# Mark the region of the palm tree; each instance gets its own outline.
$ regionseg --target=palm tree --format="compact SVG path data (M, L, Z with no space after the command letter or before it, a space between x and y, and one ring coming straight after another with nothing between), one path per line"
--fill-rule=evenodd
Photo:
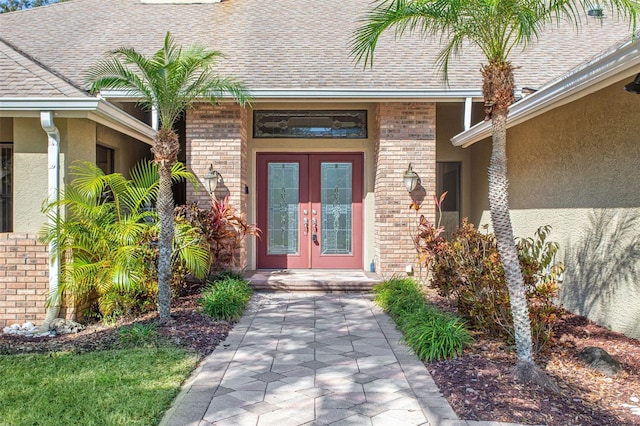
M80 301L93 294L97 294L100 312L105 316L109 316L121 302L133 298L143 299L156 294L156 289L149 282L149 276L153 275L149 270L148 259L154 255L151 242L158 233L157 213L147 208L157 197L159 185L158 165L146 160L139 163L130 171L131 179L127 180L119 173L105 175L95 164L86 162L74 163L70 168L73 181L65 187L60 199L48 205L44 211L50 216L62 207L67 213L63 216L54 216L52 224L43 226L41 240L46 243L53 242L55 255L65 261L61 263L60 285L56 294L52 294L49 302L57 304L63 292ZM182 223L177 228L174 244L176 256L171 262L183 267L193 275L203 279L209 269L210 257L208 241L199 228ZM195 178L182 163L175 163L171 171L174 182L188 180L195 184Z
M159 256L157 268L158 284L158 306L161 324L170 319L171 295L170 284L172 249L172 243L174 232L174 202L171 187L171 166L177 162L179 147L178 135L172 130L178 118L195 102L200 100L215 103L224 96L229 95L242 105L249 100L244 85L234 79L218 77L212 68L222 55L219 51L208 50L200 46L195 46L183 49L176 44L171 34L167 33L164 40L164 47L148 58L134 49L124 47L111 52L110 56L90 68L86 78L92 92L104 89L116 89L123 90L138 98L140 104L149 109L155 109L159 115L160 127L154 139L152 150L154 154L154 162L158 164L160 179L157 203L157 210L160 223L160 232L158 240Z
M515 332L515 339L518 362L515 369L515 376L521 381L550 385L545 375L535 364L533 359L531 329L522 273L519 264L509 211L507 185L506 126L509 106L514 102L514 67L508 58L513 47L524 47L536 38L546 25L566 20L577 27L580 23L580 18L593 3L589 0L415 0L380 0L367 15L362 25L356 29L352 41L352 53L358 62L373 66L374 51L379 38L387 29L394 28L397 37L407 33L418 33L423 36L442 36L441 40L447 41L439 53L438 64L442 69L445 80L451 59L460 53L465 42L475 45L485 55L487 62L481 69L485 109L492 122L492 151L489 169L489 197L491 218L508 286ZM640 4L637 0L599 0L598 4L626 18L630 18L634 32L636 27L636 17Z

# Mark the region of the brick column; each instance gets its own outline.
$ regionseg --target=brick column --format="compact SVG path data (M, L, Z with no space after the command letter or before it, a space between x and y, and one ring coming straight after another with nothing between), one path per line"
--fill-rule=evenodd
M46 313L46 303L48 284L48 265L49 259L47 246L39 243L35 234L17 233L0 233L0 328L16 323L33 322L39 325L44 320Z
M397 273L405 275L406 265L412 265L417 272L416 255L412 239L416 231L417 217L422 213L432 222L435 217L433 198L435 191L436 163L436 112L435 103L408 103L381 103L377 105L378 135L375 148L376 159L375 194L375 236L376 271L382 276L387 277ZM420 177L421 183L411 195L407 193L403 183L403 176L410 162ZM413 196L421 205L421 209L417 216L409 207Z
M247 152L247 114L245 109L236 104L213 105L202 103L196 105L187 112L186 127L186 165L197 177L200 183L200 189L197 193L187 184L187 203L198 201L201 207L210 207L210 199L203 178L208 171L209 164L213 164L213 169L219 172L222 178L214 192L215 197L221 201L227 194L232 205L239 212L246 213L247 197L245 190L248 163ZM244 247L238 253L240 267L246 267L246 254Z

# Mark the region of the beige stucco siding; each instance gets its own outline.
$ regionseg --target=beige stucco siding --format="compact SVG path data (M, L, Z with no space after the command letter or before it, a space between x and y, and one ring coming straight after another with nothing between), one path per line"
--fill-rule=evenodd
M101 125L97 125L96 132L97 130L96 143L114 149L115 163L115 171L124 174L126 178L130 169L143 158L153 158L149 145L146 144ZM93 159L90 161L95 161L95 148L94 146Z
M567 308L615 330L640 338L640 206L640 135L637 130L640 114L640 97L623 91L621 82L535 118L508 131L508 148L510 187L510 201L515 234L530 237L538 226L548 224L553 226L552 239L561 243L560 258L566 265L561 301ZM476 223L488 223L486 175L490 146L486 140L471 147L471 154L474 159L472 182L473 215Z
M47 197L47 134L42 130L38 118L15 118L13 122L13 136L14 150L13 155L14 191L13 208L14 232L25 233L38 231L46 219L40 210Z
M0 143L5 142L13 142L13 122L12 118L6 117L0 117Z
M461 218L472 216L472 206L471 197L473 192L472 185L472 169L473 165L472 158L472 150L453 146L450 140L452 137L464 130L464 123L465 107L464 103L438 103L436 107L436 162L461 162L461 198L460 202L461 206ZM472 123L482 120L484 114L482 108L482 104L474 103L472 109Z

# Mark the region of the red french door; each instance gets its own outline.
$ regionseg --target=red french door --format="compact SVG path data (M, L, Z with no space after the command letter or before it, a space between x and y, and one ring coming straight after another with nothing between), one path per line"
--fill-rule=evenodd
M358 153L329 154L319 153L315 154L257 154L257 199L258 225L263 233L258 242L257 268L321 268L362 269L362 239L363 155Z

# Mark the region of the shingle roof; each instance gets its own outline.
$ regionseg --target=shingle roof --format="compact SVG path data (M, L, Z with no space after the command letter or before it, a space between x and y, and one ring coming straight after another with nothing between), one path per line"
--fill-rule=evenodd
M54 97L59 96L74 97L86 95L87 94L63 79L53 74L37 63L15 50L0 39L0 76L2 76L2 83L0 83L0 96L13 97Z
M181 45L202 44L223 52L225 57L218 67L221 74L240 78L252 89L436 89L445 88L435 65L439 40L422 40L407 37L396 41L390 32L381 40L377 48L374 68L365 70L359 65L355 65L349 54L349 42L354 30L371 4L371 0L229 0L215 4L141 4L139 0L72 0L50 6L0 15L0 36L45 65L81 86L85 70L107 51L122 46L130 46L149 54L160 48L165 33L170 30ZM514 52L513 64L520 67L516 72L516 86L536 87L570 70L589 57L631 34L628 25L609 18L598 21L585 18L581 31L577 33L566 24L563 28L546 31L540 41L524 52ZM452 65L449 74L449 87L459 89L481 89L479 69L484 59L476 49L468 48Z

